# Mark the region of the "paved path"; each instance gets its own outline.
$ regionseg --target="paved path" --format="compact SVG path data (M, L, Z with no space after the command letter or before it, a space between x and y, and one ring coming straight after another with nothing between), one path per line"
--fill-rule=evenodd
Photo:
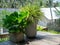
M11 41L8 41L0 43L0 45L60 45L60 35L57 35L46 32L40 32L40 30L37 34L36 39L31 39L29 40L28 38L28 41L23 42L25 43L18 43L18 44L10 42Z

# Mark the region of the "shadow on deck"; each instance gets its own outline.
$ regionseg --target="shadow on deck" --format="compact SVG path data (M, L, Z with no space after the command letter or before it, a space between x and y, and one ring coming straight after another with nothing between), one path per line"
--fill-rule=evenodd
M7 41L0 43L0 45L24 45L28 44L29 45L29 42L31 42L44 39L44 36L37 35L36 37L31 39L25 38L26 39L18 43L10 42L12 41Z

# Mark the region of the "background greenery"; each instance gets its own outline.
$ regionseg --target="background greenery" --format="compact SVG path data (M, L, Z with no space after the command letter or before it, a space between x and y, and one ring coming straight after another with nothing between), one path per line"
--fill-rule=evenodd
M1 10L0 13L0 25L1 27L3 23L2 18L5 18L5 15L10 14L12 12L5 10Z
M0 0L0 8L21 8L19 7L24 6L28 4L32 5L32 4L41 6L42 7L49 7L50 6L49 1L49 0ZM53 0L50 0L51 5L51 6L54 5L56 6L60 6L60 2L56 2L52 4Z
M0 43L6 41L10 39L7 37L6 38L2 38L2 40L0 37Z
M43 29L45 28L39 25L37 25L37 31L49 32L55 34L60 34L60 30L58 33L58 30L52 29L54 30L50 29Z

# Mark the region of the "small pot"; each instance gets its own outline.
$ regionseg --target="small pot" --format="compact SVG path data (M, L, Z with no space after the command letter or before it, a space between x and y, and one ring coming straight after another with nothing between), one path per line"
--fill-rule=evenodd
M19 42L23 40L24 40L24 35L21 31L20 33L10 33L10 40L14 42Z

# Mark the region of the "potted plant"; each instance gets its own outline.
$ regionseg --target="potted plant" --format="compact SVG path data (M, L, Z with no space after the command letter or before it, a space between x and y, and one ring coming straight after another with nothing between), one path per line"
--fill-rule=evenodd
M39 20L40 19L41 19L43 15L43 11L42 13L40 8L41 7L39 7L35 5L30 5L28 6L22 7L21 11L22 10L28 10L29 14L29 16L27 20L27 24L28 24L26 28L26 33L27 37L31 37L29 38L34 37L35 37L37 32L36 27Z
M27 19L28 13L27 11L15 12L17 11L13 12L12 14L8 15L7 14L5 18L3 18L3 22L4 22L3 26L9 30L10 40L14 42L18 42L24 40L24 33L23 33L25 29L26 25L26 21L25 20Z

